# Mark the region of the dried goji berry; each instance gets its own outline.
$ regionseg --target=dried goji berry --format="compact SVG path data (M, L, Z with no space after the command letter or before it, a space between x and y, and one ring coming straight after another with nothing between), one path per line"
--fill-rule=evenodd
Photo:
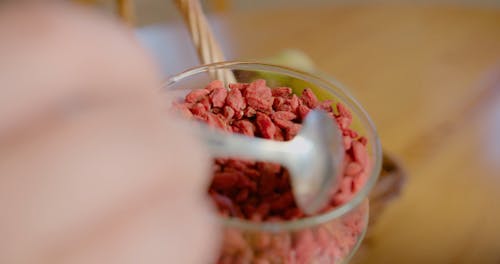
M199 103L197 103L193 105L191 109L190 109L192 114L195 116L197 116L203 119L205 119L208 113L208 112L203 104Z
M276 129L275 135L274 135L273 139L277 141L284 141L285 139L283 133L281 129Z
M261 173L257 170L252 168L246 168L244 172L246 176L255 181L257 181L260 177Z
M292 89L288 87L277 87L272 89L272 96L279 97L286 97L292 94Z
M301 98L302 102L310 108L315 108L318 104L318 100L316 96L312 91L311 89L307 88L303 90L302 96Z
M247 189L242 189L236 196L235 200L239 203L243 202L247 200L249 194L249 190ZM249 214L250 215L254 214L253 213Z
M294 201L293 194L290 192L288 192L284 194L279 196L273 201L272 201L270 206L271 210L275 211L279 211L287 208L294 203Z
M223 88L225 89L223 83L219 80L214 80L212 81L204 88L210 92L216 89Z
M336 121L339 126L341 130L347 130L351 123L351 119L350 119L346 117L340 116L336 118Z
M299 97L298 99L297 95L293 94L291 98L291 99L288 100L288 102L291 108L291 111L295 113L296 114L297 114L297 110L299 106Z
M237 126L239 129L240 133L249 136L254 136L256 129L255 125L249 121L247 120L239 120L234 123L234 126Z
M224 119L225 119L222 115L218 114L214 114L209 112L206 117L207 118L206 120L207 124L208 124L214 127L219 128L225 131L229 131L229 126L228 128L227 124Z
M340 116L350 118L348 119L352 119L352 115L350 111L341 103L339 102L336 107L337 107L337 110Z
M265 138L272 139L274 135L276 132L276 127L269 116L259 112L257 114L256 120L256 124L260 132L261 136Z
M244 116L248 118L250 118L256 115L257 111L251 107L247 107L244 111Z
M281 97L275 97L273 100L273 108L275 111L279 111L278 109L285 103L286 99Z
M365 146L367 145L367 138L363 136L359 138L358 141Z
M291 121L279 119L275 119L274 122L276 125L277 126L282 129L285 129L285 131L295 125L296 124Z
M205 89L195 89L188 93L185 98L185 101L189 103L195 103L204 98L206 98L206 95L208 95L209 91Z
M228 94L228 92L226 88L222 87L218 87L213 90L210 95L211 100L214 107L223 107L225 103L226 98Z
M266 162L257 162L256 164L256 168L262 173L276 174L280 172L281 170L281 165L276 163Z
M344 174L348 176L353 176L357 175L363 171L363 166L357 162L350 162L345 169Z
M320 103L319 103L317 107L323 110L328 112L332 112L333 110L332 105L332 101L330 100L326 100L324 101Z
M226 98L226 104L232 108L237 112L244 109L246 106L245 100L242 95L240 90L238 89L232 89L228 94Z
M249 85L246 89L245 97L247 101L248 105L257 110L265 111L271 109L273 104L274 99L270 88L266 86L266 82L263 80L256 80Z
M229 159L225 164L226 166L239 171L244 172L248 167L248 165L244 162L241 160L233 159Z
M226 105L223 109L223 113L228 123L229 122L230 122L234 116L235 114L235 113L234 109Z
M303 105L299 105L298 108L298 114L301 120L305 120L305 119L307 115L310 111L310 108L306 107L308 106Z
M250 84L246 83L232 83L227 86L231 89L234 89L245 90L248 86Z
M297 116L292 112L286 111L277 111L271 115L271 117L273 120L278 119L284 120L288 120L288 121L296 119Z
M284 102L283 103L279 105L274 108L275 111L284 111L288 112L292 111L292 107L288 104Z
M355 160L361 164L363 166L365 166L367 164L368 156L364 145L358 141L353 141L352 144L352 149L353 155Z
M212 184L213 187L217 189L224 190L230 189L234 187L238 181L240 176L236 173L232 172L216 172L213 177Z
M343 140L344 148L345 150L349 150L351 147L352 142L352 138L348 136L343 136Z
M210 111L211 110L211 106L212 106L210 102L210 99L207 97L203 97L200 101L199 99L199 103L203 105L206 111Z
M257 208L255 212L255 214L257 214L264 218L269 214L271 208L269 203L262 203Z
M236 111L234 117L236 120L240 120L244 115L244 111L242 110L238 110L240 111Z
M292 126L285 129L286 133L286 137L285 138L286 140L290 140L292 139L298 134L302 127L302 125L300 124L293 123L293 125Z

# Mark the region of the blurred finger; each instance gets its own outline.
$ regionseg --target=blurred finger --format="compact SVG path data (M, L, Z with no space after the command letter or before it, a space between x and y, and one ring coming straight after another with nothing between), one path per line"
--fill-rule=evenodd
M164 101L158 93L160 79L152 62L125 28L102 17L73 6L52 4L43 6L32 4L28 6L6 8L0 11L0 36L5 41L0 42L0 85L6 88L0 99L0 207L2 211L0 221L0 263L47 263L94 260L104 258L106 263L123 263L140 258L152 258L163 264L173 256L185 261L178 263L199 263L211 250L209 240L216 231L203 194L208 178L208 159L188 127L166 115ZM180 250L190 243L198 246L199 255ZM170 238L180 241L172 245Z

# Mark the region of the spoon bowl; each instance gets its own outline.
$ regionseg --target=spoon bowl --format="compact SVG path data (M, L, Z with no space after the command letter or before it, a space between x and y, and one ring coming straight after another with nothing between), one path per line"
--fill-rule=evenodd
M290 141L282 142L259 138L253 138L238 134L225 133L202 124L205 128L200 130L200 135L204 140L213 157L223 157L240 158L279 163L289 169L292 189L297 206L308 214L314 214L324 207L329 199L329 195L338 185L341 171L340 167L344 153L340 131L328 114L319 110L313 110L307 115L300 133Z

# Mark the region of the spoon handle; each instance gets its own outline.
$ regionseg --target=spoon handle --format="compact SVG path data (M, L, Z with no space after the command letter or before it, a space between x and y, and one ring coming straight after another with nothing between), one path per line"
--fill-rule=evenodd
M286 142L281 142L258 138L249 137L244 135L220 132L215 129L202 125L203 129L198 130L202 139L203 139L213 157L232 157L278 163L286 166L288 165L287 154L290 150L290 144Z

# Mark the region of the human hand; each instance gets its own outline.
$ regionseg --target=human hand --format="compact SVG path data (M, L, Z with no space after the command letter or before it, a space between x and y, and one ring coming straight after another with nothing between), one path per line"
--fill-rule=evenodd
M0 263L205 263L212 257L217 240L217 230L210 206L204 196L208 178L208 156L185 124L167 115L165 101L158 92L161 81L157 70L151 60L135 41L131 32L117 23L82 8L60 3L6 5L0 9L0 257Z

